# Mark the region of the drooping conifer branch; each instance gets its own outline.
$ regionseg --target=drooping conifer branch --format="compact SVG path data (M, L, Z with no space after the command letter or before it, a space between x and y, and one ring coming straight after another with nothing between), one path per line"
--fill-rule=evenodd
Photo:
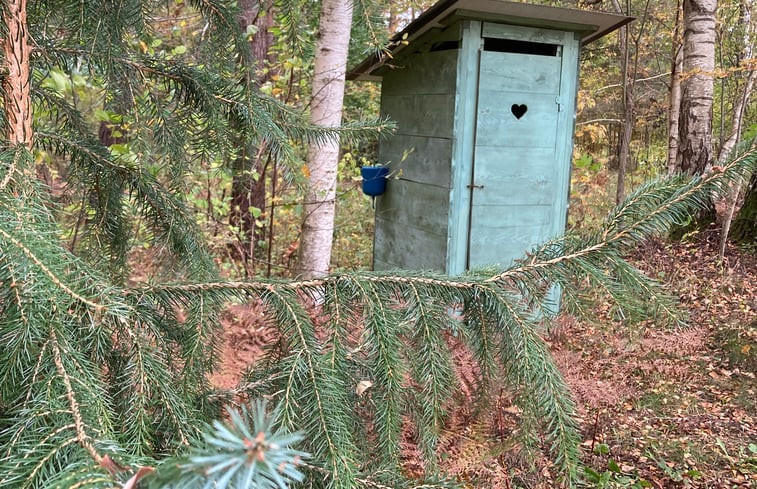
M397 466L401 427L411 422L430 468L457 380L449 356L448 336L455 334L478 362L477 401L487 402L487 387L500 382L510 388L523 411L521 419L527 442L542 438L568 484L575 481L579 459L574 408L566 386L537 330L544 318L535 313L551 283L561 283L566 308L605 293L622 308L643 312L648 303L670 313L663 291L623 260L623 251L693 214L707 196L755 169L754 146L746 148L723 168L701 179L656 181L644 186L611 213L602 229L587 237L570 235L534 250L524 261L505 271L476 271L457 277L409 271L340 274L313 281L216 281L212 264L176 190L189 160L233 153L228 122L232 115L249 129L243 137L266 142L279 155L293 154L293 141L314 141L361 132L366 128L325 129L303 123L301 114L270 98L241 89L236 82L234 43L244 39L234 21L234 1L214 0L193 2L207 20L210 34L199 49L215 54L199 63L148 56L128 43L145 35L148 2L129 0L122 2L77 2L80 9L50 8L51 2L34 2L32 72L4 93L17 97L34 82L31 94L44 116L34 121L37 137L32 140L29 106L6 102L5 109L19 112L0 121L18 138L0 153L0 345L0 411L0 485L10 488L52 486L86 488L113 488L146 464L158 469L139 483L153 488L178 481L223 486L223 467L242 467L232 476L246 477L256 434L232 414L230 426L208 430L206 423L219 416L221 401L239 393L280 399L282 426L303 431L302 447L313 455L304 469L311 486L325 488L450 487L445 481L407 482ZM129 209L149 223L155 243L173 252L164 269L180 283L124 287L103 269L101 256L78 258L61 245L61 232L50 197L34 176L31 149L41 149L66 161L76 201L98 218L88 222L91 252L118 255L128 249ZM211 390L206 377L213 368L219 304L259 298L278 331L278 339L241 385L230 394ZM129 137L135 154L156 154L133 161L116 157L76 106L41 82L51 69L66 72L81 61L110 102L119 98L113 113L135 123ZM160 462L162 455L198 446L201 431L216 439L194 453ZM3 13L6 21L23 10L23 0L9 0ZM167 165L165 181L149 172L146 165ZM21 40L18 50L28 49L28 37L5 36L2 43ZM98 464L107 458L118 461L113 473ZM273 424L258 423L268 440L274 433ZM298 13L293 11L291 31L296 34ZM322 302L318 313L312 313L313 297Z
M55 365L58 372L65 387L65 395L68 401L70 412L74 422L73 427L76 433L76 440L91 456L95 463L100 464L102 460L102 456L97 452L93 445L91 436L87 434L82 418L81 411L76 397L76 393L72 385L71 377L64 366L61 358L61 354L55 331L51 329L50 334L50 341Z

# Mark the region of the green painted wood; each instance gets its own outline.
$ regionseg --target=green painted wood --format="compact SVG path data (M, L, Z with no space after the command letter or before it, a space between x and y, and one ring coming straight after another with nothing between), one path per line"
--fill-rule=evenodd
M469 220L470 216L471 192L469 187L472 182L472 164L474 155L479 64L479 53L481 46L481 21L460 21L461 37L456 79L457 93L455 99L454 122L454 136L451 161L452 187L450 194L450 205L448 235L448 251L446 259L446 273L453 275L463 273L467 268Z
M420 38L414 40L396 56L389 62L382 65L373 72L373 75L378 75L382 77L382 81L386 81L386 76L390 76L398 69L404 69L410 67L411 64L419 59L416 55L429 52L436 43L447 41L460 41L460 31L459 26L454 24L443 28L434 28L430 30Z
M559 199L558 166L569 164L556 158L557 139L562 106L560 96L562 72L562 58L490 51L481 53L473 179L474 183L470 221L468 267L496 264L509 266L533 247L553 237L555 232L552 220L555 199ZM485 35L532 41L536 40L563 41L564 33L508 26L484 24ZM512 105L525 106L527 111L519 119L512 111ZM513 75L506 74L511 67Z
M575 127L576 100L578 87L580 43L581 34L566 32L563 47L563 70L561 80L561 116L558 122L558 136L556 148L556 160L565 163L558 166L556 198L554 204L552 220L553 225L552 236L556 236L564 233L566 228L569 203L570 177ZM559 311L561 288L557 285L552 288L548 294L544 310L547 314L556 315Z
M446 188L423 184L401 179L389 181L387 187L388 191L383 195L377 198L376 217L385 222L391 222L393 226L403 227L409 225L413 226L419 229L446 236L449 207L449 192Z
M486 51L482 53L481 74L481 86L486 89L513 92L560 94L560 79L552 75L561 69L562 58L556 56L552 57L509 53L503 53Z
M544 236L550 232L551 228L552 207L548 205L544 206L525 205L521 206L476 206L472 207L471 220L472 230L469 243L470 249L469 267L474 268L489 265L510 266L514 260L525 257L527 251L544 242Z
M416 53L399 62L393 64L394 68L389 72L385 74L382 83L382 94L389 95L432 94L455 94L455 78L457 59L457 50L452 50L427 53Z
M382 96L382 115L390 118L397 122L396 134L452 138L452 128L453 124L455 96L450 94L436 94L422 95L416 95Z
M446 188L450 188L451 177L450 172L450 156L452 152L453 141L451 139L421 136L410 136L401 134L392 136L390 142L380 143L379 156L379 161L391 168L392 175L398 175L404 179Z
M477 123L476 146L495 146L501 148L521 147L530 148L550 148L554 150L557 134L558 105L554 95L534 94L523 92L513 92L495 91L482 88L479 94L482 100L490 101L485 105L479 105ZM527 105L527 112L518 120L511 112L512 105Z
M562 108L558 124L558 137L555 152L557 161L564 162L558 166L556 198L553 217L554 227L553 231L554 235L559 235L566 229L570 187L570 176L573 147L573 138L575 130L575 123L576 101L578 86L580 43L580 34L565 32L563 55L564 60L561 81L561 102Z
M488 162L476 166L476 185L484 185L484 189L474 189L476 205L553 205L555 199L552 193L558 176L553 148L531 148L517 147L511 148L476 146L476 160Z
M486 21L497 24L513 26L561 31L575 32L581 36L586 36L597 31L597 26L572 22L534 18L501 14L487 13L485 16ZM466 19L473 19L480 20L484 17L480 11L468 9L458 9L446 21L451 22ZM602 33L599 37L607 34Z
M446 233L442 235L436 234L408 225L401 225L376 218L376 224L374 258L375 262L382 262L392 264L397 268L413 270L433 270L443 272L445 268L446 250Z
M388 270L399 269L397 265L380 260L374 258L373 263L373 270L380 271L384 271Z
M380 144L380 159L401 174L400 179L390 180L387 194L377 199L374 269L430 269L458 275L471 267L495 264L506 267L538 245L564 231L565 223L575 105L579 34L463 19L443 32L448 39L460 38L458 50L427 52L439 31L418 40L395 65L400 68L383 71L382 113L398 121L398 134ZM482 36L559 45L558 56L543 56L482 50ZM529 110L519 119L512 114L511 105L525 104ZM559 289L549 294L552 301L559 300Z
M498 23L484 22L482 28L482 37L508 39L531 42L538 42L552 44L563 44L566 32L564 31L549 29L543 29Z
M390 166L392 174L400 178L388 181L387 192L377 200L376 229L374 240L374 268L389 265L393 267L444 270L449 206L450 156L452 146L457 50L411 53L396 63L400 68L385 73L382 90L382 114L397 122L397 130L394 136L380 143L379 157L381 162ZM448 40L459 34L452 29L431 36L417 47L430 46L438 40ZM418 249L428 250L423 258L416 256ZM429 77L434 72L437 76Z

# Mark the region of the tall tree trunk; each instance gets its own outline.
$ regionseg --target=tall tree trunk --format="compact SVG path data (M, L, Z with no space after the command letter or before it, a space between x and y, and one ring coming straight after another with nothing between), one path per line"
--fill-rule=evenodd
M339 151L339 139L331 139L320 144L310 144L307 157L308 179L308 190L306 194L297 272L308 277L322 276L328 273L330 262L334 228L336 180ZM319 24L312 89L311 120L316 124L335 128L341 124L346 68L353 9L352 0L323 0Z
M635 87L638 70L639 50L640 40L646 25L651 0L647 0L641 18L636 36L633 40L634 50L633 64L631 64L631 39L629 25L624 26L620 31L621 51L623 55L622 67L623 81L623 122L619 136L618 173L616 197L616 203L620 203L625 198L625 188L626 172L629 164L630 154L630 144L633 133L636 109L635 102ZM613 4L618 14L630 15L630 2L627 3L625 11L621 6L619 0L613 0Z
M683 69L683 48L680 38L680 18L681 6L679 0L676 13L675 26L672 43L673 58L671 64L670 101L668 127L668 154L667 163L668 175L671 175L678 170L679 127L681 100L681 73Z
M684 51L683 60L684 80L682 86L682 94L679 133L678 163L681 171L690 174L702 174L712 163L712 114L715 59L716 19L717 0L684 0L684 24L685 28L683 41Z
M741 95L734 103L730 134L721 146L718 158L719 162L727 159L734 148L740 140L743 128L743 121L746 109L757 78L757 70L750 70ZM726 198L725 214L722 220L719 251L719 257L723 259L730 230L742 185L738 182L733 184ZM745 29L743 41L744 45L742 50L741 61L750 60L753 54L752 43L752 25L751 20L752 0L741 0L739 22Z
M619 133L618 166L617 186L616 195L616 203L622 201L625 194L625 187L626 171L628 167L628 162L630 154L630 141L633 132L634 116L633 84L629 79L631 78L630 69L630 57L629 28L626 24L619 32L620 46L621 55L623 56L622 61L621 73L623 78L622 82L623 96L623 121ZM612 0L617 14L625 14L618 0Z
M733 117L731 124L730 132L720 149L718 156L718 160L722 161L728 158L733 149L741 138L744 117L755 82L757 79L757 70L753 69L749 70L749 66L745 65L748 74L740 97L736 98L733 105ZM739 22L744 28L743 46L740 58L740 64L744 62L748 63L752 61L753 52L752 43L752 35L753 31L751 21L752 0L741 0L741 5L739 18Z
M22 144L30 148L32 144L32 122L30 76L30 48L28 40L26 5L26 0L6 0L4 3L3 18L6 28L5 37L2 41L4 57L3 69L5 76L2 83L4 103L4 111L7 124L6 140L10 145Z
M254 270L254 255L257 241L264 239L264 228L254 225L257 219L255 209L261 212L266 209L265 180L263 165L266 153L253 145L246 145L232 163L231 207L229 217L229 223L238 228L241 247L240 254L245 264L245 269L248 273ZM250 26L254 26L258 30L250 38L250 55L246 62L248 84L259 85L266 82L271 76L270 72L264 72L265 61L269 60L269 52L273 42L273 36L270 30L273 25L273 2L269 0L240 0L238 3L240 10L238 21L243 32Z

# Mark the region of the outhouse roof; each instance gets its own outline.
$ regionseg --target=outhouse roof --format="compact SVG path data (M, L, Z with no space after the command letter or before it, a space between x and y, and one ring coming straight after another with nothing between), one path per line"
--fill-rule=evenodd
M445 27L460 19L486 20L524 26L559 29L581 33L581 43L585 44L597 39L619 28L633 20L633 17L583 10L537 5L500 0L440 0L402 30L394 35L389 42L388 49L393 57L416 39L431 29ZM381 55L377 54L369 57L348 73L347 78L353 80L365 80L380 79L372 73L390 58L385 54Z

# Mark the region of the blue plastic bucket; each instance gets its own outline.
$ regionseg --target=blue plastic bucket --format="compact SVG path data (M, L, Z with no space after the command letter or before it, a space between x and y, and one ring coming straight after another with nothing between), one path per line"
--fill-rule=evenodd
M389 175L389 168L382 166L363 166L361 169L361 174L363 179L362 186L362 191L367 195L374 197L381 195L386 191L387 176Z

